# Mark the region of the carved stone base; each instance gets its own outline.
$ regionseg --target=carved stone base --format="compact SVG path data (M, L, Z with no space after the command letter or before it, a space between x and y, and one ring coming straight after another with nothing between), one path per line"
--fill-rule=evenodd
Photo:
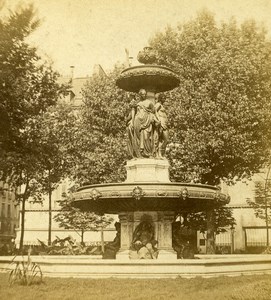
M121 225L121 248L116 257L118 259L124 260L129 259L129 250L132 242L133 236L134 231L141 221L142 217L147 214L152 221L154 226L155 234L155 240L159 241L157 247L159 251L158 259L173 259L177 259L177 255L172 246L172 223L174 220L174 212L169 211L161 212L150 211L144 212L136 211L138 212L120 213L119 218Z
M127 161L126 169L127 171L127 176L126 183L147 182L153 183L156 182L164 182L162 183L170 182L169 177L169 162L165 159L135 159Z

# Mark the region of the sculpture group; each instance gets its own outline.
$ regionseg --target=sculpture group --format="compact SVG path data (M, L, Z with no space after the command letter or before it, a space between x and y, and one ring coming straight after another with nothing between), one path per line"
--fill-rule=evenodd
M131 245L129 251L129 258L132 259L157 259L159 251L158 250L157 245L158 243L156 239L155 241L155 232L154 225L150 216L144 214L141 218L141 222L137 225L133 233L133 237Z
M168 121L166 111L163 105L165 101L165 95L157 93L153 99L147 97L147 93L145 89L140 89L139 93L139 101L133 100L131 103L131 110L127 118L128 147L128 152L131 157L136 158L162 158L165 156L165 152L168 139Z
M114 241L106 244L103 258L111 259L118 258L142 259L171 258L193 258L194 254L193 250L196 246L196 235L189 227L186 222L176 222L176 216L183 213L202 211L221 206L229 202L229 198L220 192L219 188L200 184L190 183L170 182L169 173L169 163L165 156L166 149L169 138L168 114L165 105L166 98L164 93L178 87L180 83L179 75L167 67L156 64L157 59L154 51L148 47L139 53L138 59L141 65L130 67L122 71L116 81L116 85L121 89L134 94L126 121L128 141L128 151L131 159L126 163L127 177L125 183L108 183L85 186L78 189L74 197L74 205L86 211L94 211L102 213L115 213L119 215L119 223L115 224L117 233Z

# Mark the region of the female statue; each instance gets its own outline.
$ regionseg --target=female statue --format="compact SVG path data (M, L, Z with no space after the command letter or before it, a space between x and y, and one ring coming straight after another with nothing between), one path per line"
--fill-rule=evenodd
M134 134L134 120L136 112L136 109L137 105L135 99L134 98L131 102L131 110L126 120L127 129L127 133L128 137L127 146L128 154L132 157L138 157L139 150L139 146L136 144L136 140Z
M143 89L139 90L140 101L132 109L129 119L128 124L128 149L131 156L140 158L141 157L151 157L155 156L154 137L154 133L155 129L160 123L156 116L155 111L154 103L150 100L146 98L147 92Z
M166 99L164 95L162 94L156 94L155 97L155 107L157 119L159 120L160 124L159 128L156 132L155 143L157 150L158 157L163 157L165 156L165 152L168 141L168 120L166 111L163 105Z

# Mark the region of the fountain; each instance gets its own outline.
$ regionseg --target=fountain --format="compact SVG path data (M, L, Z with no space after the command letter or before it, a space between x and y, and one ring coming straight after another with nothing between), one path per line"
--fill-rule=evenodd
M218 187L201 184L170 182L169 177L169 164L165 156L165 150L168 138L167 115L163 105L165 98L162 92L172 90L180 84L180 80L174 71L166 67L154 64L156 59L154 51L147 47L137 55L139 62L144 64L123 70L116 82L118 87L129 92L137 92L139 96L139 101L132 100L131 110L127 120L128 148L129 154L133 158L126 163L127 177L126 182L120 183L100 184L85 186L78 189L74 196L74 205L82 210L113 214L118 214L120 222L120 246L116 258L157 258L176 259L178 253L173 249L172 232L172 225L178 213L194 212L213 209L229 202L229 197L221 192Z
M197 259L176 259L184 257L182 243L178 234L180 227L175 220L176 215L213 209L229 202L228 196L221 193L219 188L210 185L169 182L169 164L165 156L165 148L168 140L167 115L163 105L164 98L162 92L176 88L180 83L177 75L171 69L161 66L155 65L155 56L150 48L145 48L139 55L139 60L143 65L127 68L121 74L116 83L119 88L138 93L141 101L132 101L130 114L127 119L128 149L131 159L126 163L127 175L126 181L122 183L98 184L80 187L73 196L74 205L85 211L118 214L120 222L115 224L117 233L116 238L106 245L103 260L94 256L42 256L32 257L33 262L38 263L41 267L44 275L50 277L72 277L105 278L115 277L122 278L175 278L179 276L187 278L198 276L206 277L219 276L229 276L259 274L271 274L271 255L197 255ZM11 257L0 257L0 272L10 270ZM14 261L23 261L22 257L17 257Z

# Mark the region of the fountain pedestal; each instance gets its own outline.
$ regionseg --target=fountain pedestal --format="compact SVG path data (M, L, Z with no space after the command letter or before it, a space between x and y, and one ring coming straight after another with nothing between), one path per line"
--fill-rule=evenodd
M119 218L121 226L121 248L117 255L117 258L124 259L129 257L129 249L133 241L133 234L136 228L141 222L142 218L146 217L151 220L154 226L155 235L154 239L158 241L158 246L159 252L158 259L162 258L167 259L171 258L176 259L176 253L172 247L172 223L174 220L175 215L174 211L135 211L133 212L123 212L119 214ZM128 161L126 166L127 174L127 183L154 183L152 182L161 183L169 183L169 162L165 159L150 159L135 159ZM142 197L140 193L134 197Z
M158 242L158 246L159 252L158 259L176 259L176 253L172 247L172 222L174 221L175 213L172 211L138 211L134 212L119 213L119 218L121 226L121 247L117 255L117 259L129 259L129 249L133 241L133 234L136 228L139 224L142 218L147 216L153 223L155 231L155 238Z
M169 162L165 159L153 159L135 159L127 161L126 167L127 173L127 177L126 181L127 183L150 182L150 183L157 182L161 182L165 183L170 182L169 177Z
M212 208L218 207L229 202L229 197L221 193L220 188L202 184L169 182L168 163L166 159L143 159L139 158L127 162L127 181L123 183L100 184L87 186L78 189L74 196L74 200L73 205L87 211L91 210L103 213L118 214L121 226L121 245L117 258L129 259L129 250L132 244L135 231L139 224L143 225L144 214L150 222L153 232L151 238L159 242L157 246L159 251L158 260L172 258L177 259L177 255L172 248L172 225L175 215L182 212L210 210Z

